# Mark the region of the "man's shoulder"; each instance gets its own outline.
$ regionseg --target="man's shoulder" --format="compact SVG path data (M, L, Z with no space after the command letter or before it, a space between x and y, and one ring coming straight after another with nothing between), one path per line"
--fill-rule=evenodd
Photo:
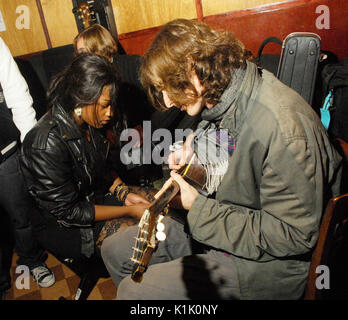
M263 70L262 81L260 92L260 98L262 102L274 111L281 110L282 107L286 107L291 106L299 110L303 110L307 111L310 107L300 94L293 89L284 84L271 73L266 70Z
M268 72L264 72L263 81L260 91L259 102L273 114L278 118L288 121L294 120L298 121L300 118L305 117L317 123L319 119L318 116L310 105L306 102L302 96L293 89L285 85L272 74Z
M249 125L253 127L259 137L271 136L275 137L277 133L281 134L285 140L289 143L295 139L307 139L307 131L310 126L315 131L322 131L323 129L318 116L313 109L298 93L281 82L272 74L264 70L262 77L262 82L259 88L259 92L257 96L257 107L252 108L252 112L249 118Z

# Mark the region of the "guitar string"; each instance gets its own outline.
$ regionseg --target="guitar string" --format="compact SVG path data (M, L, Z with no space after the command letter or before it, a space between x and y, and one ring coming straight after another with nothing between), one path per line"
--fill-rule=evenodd
M133 252L132 259L133 257L135 261L132 261L138 264L141 262L142 257L144 253L146 243L144 235L146 232L143 225L140 227L139 227L137 235L135 244L133 248ZM147 222L147 218L146 221L143 222L144 225L148 224ZM140 246L139 244L140 242Z
M141 249L139 243L141 244L142 241L140 240L142 239L143 227L139 227L136 238L135 241L136 239L133 249L133 253L132 258L134 259L133 262L137 264L138 263L140 262L141 254L139 253Z
M147 235L145 234L149 232L146 232L144 226L140 226L142 227L139 227L135 243L133 248L132 259L131 259L134 263L139 264L140 264L144 253L147 246L147 241L148 233ZM191 158L182 175L184 177L187 173L192 163L195 156L195 152ZM145 222L144 220L144 225L148 224L148 217ZM154 227L153 232L155 232L155 228Z

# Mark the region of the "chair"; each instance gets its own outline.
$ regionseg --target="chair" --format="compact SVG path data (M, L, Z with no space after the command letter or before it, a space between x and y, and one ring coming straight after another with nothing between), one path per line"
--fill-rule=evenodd
M348 243L348 193L340 196L330 199L326 208L321 225L317 244L312 256L307 284L304 299L307 300L334 300L343 299L347 300L348 296ZM319 276L317 267L321 265L327 266L329 271L329 289L318 289L316 283Z
M74 297L74 300L86 300L95 286L99 279L103 277L110 277L100 256L93 255L92 257L88 258L81 258L77 259L63 258L56 255L55 257L73 271L77 275L80 277L80 282L77 290ZM67 300L63 297L60 297L59 300Z

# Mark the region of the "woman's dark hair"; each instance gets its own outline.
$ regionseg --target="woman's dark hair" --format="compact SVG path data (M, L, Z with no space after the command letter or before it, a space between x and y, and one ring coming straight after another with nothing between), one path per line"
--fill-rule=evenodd
M116 103L120 80L119 74L113 65L104 57L88 53L81 53L76 56L70 65L66 67L63 71L54 77L50 83L47 93L48 106L51 107L56 104L60 104L63 109L70 115L76 107L81 107L92 104L96 104L105 85L110 85L110 93L111 105L114 112L114 117L116 122L123 127L125 122L125 115L120 106L116 107Z

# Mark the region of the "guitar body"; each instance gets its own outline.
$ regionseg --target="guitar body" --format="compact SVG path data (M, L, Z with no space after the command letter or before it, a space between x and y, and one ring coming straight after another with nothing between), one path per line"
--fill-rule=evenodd
M73 8L72 12L73 12L78 31L79 33L89 26L96 24L102 25L104 27L109 30L112 35L116 40L118 39L117 30L111 0L72 0ZM118 48L120 53L125 53L124 50L117 40Z
M144 213L139 223L139 227L131 259L134 264L134 267L131 278L136 282L140 282L147 268L153 253L156 249L158 242L164 240L166 236L164 232L165 227L161 221L168 211L168 204L179 192L180 188L177 182L173 181L166 188L155 195L155 199ZM191 160L190 162L180 173L186 181L196 188L202 190L206 182L206 176L204 167L197 163L196 157L193 157L194 161Z

